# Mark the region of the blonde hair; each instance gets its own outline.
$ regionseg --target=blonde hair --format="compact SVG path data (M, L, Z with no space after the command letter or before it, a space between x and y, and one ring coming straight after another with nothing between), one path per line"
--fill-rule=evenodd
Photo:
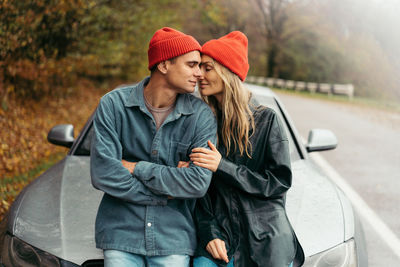
M251 153L250 130L255 128L254 119L252 112L249 106L250 103L251 93L243 84L239 77L228 69L214 60L214 68L215 70L222 80L224 87L221 108L218 107L218 102L214 96L202 96L203 100L208 104L216 115L217 110L221 110L222 118L218 123L222 125L221 134L221 140L217 140L225 146L227 151L226 156L231 152L235 152L239 150L241 157L245 153L251 159Z

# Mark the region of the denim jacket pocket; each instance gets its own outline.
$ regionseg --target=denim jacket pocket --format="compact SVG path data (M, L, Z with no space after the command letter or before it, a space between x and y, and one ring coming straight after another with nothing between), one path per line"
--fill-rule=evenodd
M169 149L169 154L168 163L172 165L169 166L177 166L179 161L189 161L188 152L188 151L190 144L187 144L175 141L171 141Z

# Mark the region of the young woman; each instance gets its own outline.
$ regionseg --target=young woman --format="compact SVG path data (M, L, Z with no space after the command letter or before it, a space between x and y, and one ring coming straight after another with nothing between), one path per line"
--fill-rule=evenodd
M303 251L288 220L285 209L285 195L291 185L292 177L288 144L288 140L282 125L274 111L267 107L255 106L251 100L251 93L244 87L243 83L249 68L248 62L247 37L237 30L218 39L209 41L202 46L201 68L203 75L200 80L199 89L202 97L210 106L218 120L218 143L217 148L209 141L210 149L202 148L193 149L189 159L196 165L209 169L214 173L211 185L206 196L198 201L196 212L196 222L198 229L198 246L193 267L214 266L226 266L245 267L262 266L275 267L300 266L304 260Z

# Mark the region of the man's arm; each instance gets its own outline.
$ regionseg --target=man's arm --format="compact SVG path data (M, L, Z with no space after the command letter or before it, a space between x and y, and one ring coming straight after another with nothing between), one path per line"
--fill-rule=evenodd
M170 196L174 198L198 198L204 196L207 190L211 180L212 172L204 168L196 166L192 163L186 168L171 167L144 161L138 161L134 169L133 175L138 179L153 192L157 194ZM191 147L208 147L207 142L209 140L215 143L216 139L217 126L215 117L211 110L207 106L202 106L203 108L197 111L199 115L196 122L195 135L192 141Z
M137 204L146 205L166 205L167 201L167 196L161 196L154 193L144 186L142 182L132 176L128 169L123 166L121 161L122 157L122 148L116 128L114 107L109 97L103 97L96 111L93 122L94 131L91 148L91 173L92 183L94 187L114 197Z

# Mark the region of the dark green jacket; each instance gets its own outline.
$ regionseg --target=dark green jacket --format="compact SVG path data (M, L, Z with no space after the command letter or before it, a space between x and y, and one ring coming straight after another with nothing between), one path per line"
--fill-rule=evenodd
M253 113L255 121L255 130L250 140L252 147L251 158L244 156L240 156L239 152L232 153L226 158L226 148L220 145L218 149L223 157L216 172L214 173L210 187L206 196L198 201L195 216L198 229L198 246L196 254L214 259L205 249L208 242L216 238L224 240L227 247L229 259L234 256L234 267L251 267L256 266L281 267L288 266L294 260L294 266L300 266L304 260L304 254L286 214L285 207L286 192L291 187L292 179L288 141L283 127L277 115L271 108L259 108ZM222 261L214 261L221 266L226 266Z

